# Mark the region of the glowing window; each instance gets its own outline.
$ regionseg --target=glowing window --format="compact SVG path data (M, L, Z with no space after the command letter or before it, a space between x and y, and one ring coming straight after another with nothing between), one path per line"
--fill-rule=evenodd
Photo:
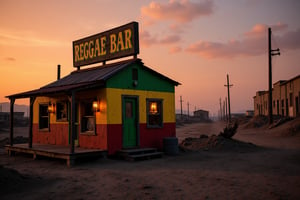
M152 128L159 128L163 126L163 108L162 99L148 99L146 100L147 106L147 127Z

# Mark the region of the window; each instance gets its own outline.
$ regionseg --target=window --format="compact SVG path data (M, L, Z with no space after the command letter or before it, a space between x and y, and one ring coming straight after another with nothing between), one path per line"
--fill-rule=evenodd
M293 106L293 93L290 93L290 106Z
M163 126L163 109L162 100L160 99L148 99L146 100L147 108L147 127L154 128L158 128Z
M48 104L40 104L39 107L39 129L42 130L48 130L49 128L49 117L48 108Z
M68 106L67 102L57 102L56 105L56 117L57 121L67 121L68 119L68 108L67 104Z
M81 111L82 115L81 122L81 133L94 134L96 133L95 122L95 117L93 109L93 102L91 101L89 102L85 102L81 104L82 106Z
M284 100L282 98L281 103L281 111L282 109L281 113L283 117L284 115Z
M132 70L132 80L138 80L138 69L134 68Z
M288 99L286 99L286 116L289 116L289 106Z

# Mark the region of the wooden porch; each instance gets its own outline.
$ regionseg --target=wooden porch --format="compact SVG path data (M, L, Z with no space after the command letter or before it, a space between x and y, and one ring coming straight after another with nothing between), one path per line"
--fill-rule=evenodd
M12 145L6 145L5 148L9 155L10 156L14 155L17 152L19 152L33 155L33 159L37 159L37 156L41 156L60 159L64 159L67 161L67 165L70 167L75 164L75 162L77 159L97 157L102 157L106 155L106 151L98 149L88 149L84 148L76 147L74 153L70 153L70 148L66 146L51 145L45 144L32 144L32 145L31 149L27 144L16 144Z

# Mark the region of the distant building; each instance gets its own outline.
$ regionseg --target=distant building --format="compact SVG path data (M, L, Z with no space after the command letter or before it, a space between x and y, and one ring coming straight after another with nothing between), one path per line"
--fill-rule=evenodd
M209 120L209 112L204 110L200 110L202 109L194 111L194 117L197 118L201 119L202 120Z
M0 122L10 121L9 120L10 113L4 112L0 112Z
M253 117L254 115L254 110L247 110L245 114L247 117Z
M299 102L300 94L300 75L299 75L289 80L280 80L273 84L272 95L272 110L273 115L293 117L300 116L300 100ZM257 91L254 97L254 115L257 116L261 115L266 116L268 115L268 99L269 95L268 91Z
M8 123L10 116L10 112L0 112L0 121L7 121ZM23 120L24 118L24 112L14 112L14 119L17 120Z

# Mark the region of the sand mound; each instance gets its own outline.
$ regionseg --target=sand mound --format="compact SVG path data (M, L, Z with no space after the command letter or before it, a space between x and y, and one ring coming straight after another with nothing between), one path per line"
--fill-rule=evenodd
M25 176L24 176L17 171L13 169L4 168L3 166L0 166L0 188L1 188L0 192L0 196L4 194L8 194L19 190L21 186L22 186L26 185L27 181L29 178Z
M180 147L183 151L194 151L209 150L228 151L232 151L241 152L258 150L260 148L252 143L248 143L240 141L233 139L231 139L220 136L213 135L209 137L210 136L204 135L202 135L198 138L190 138L192 137L187 138L181 142Z
M28 143L29 141L28 137L18 136L16 137L14 137L14 144L19 144ZM7 138L2 139L4 140L0 140L0 148L2 148L6 145L9 144L9 139Z
M271 133L272 132L278 132L282 133L279 135L294 135L300 133L300 117L293 118L285 117L286 118L276 117L274 115L274 123L271 125L268 124L268 117L264 116L257 116L255 117L254 117L246 123L241 126L244 129L259 128L263 127L268 129L272 129Z
M298 117L294 119L286 118L288 119L283 119L275 123L274 124L273 126L269 127L270 129L270 133L274 135L285 136L291 136L295 135L300 134L300 117Z
M300 117L297 117L297 118L287 123L288 127L289 125L288 129L290 133L296 133L294 134L299 133L300 133Z
M249 122L244 123L243 128L247 129L254 128L259 128L264 126L268 124L268 118L265 116L256 116L254 117L248 121Z

